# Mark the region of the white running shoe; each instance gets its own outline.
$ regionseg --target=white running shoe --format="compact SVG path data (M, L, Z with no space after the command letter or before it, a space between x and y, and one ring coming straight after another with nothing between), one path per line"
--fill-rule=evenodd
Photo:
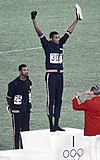
M78 20L83 20L83 16L81 8L77 3L75 6L76 12L76 16Z

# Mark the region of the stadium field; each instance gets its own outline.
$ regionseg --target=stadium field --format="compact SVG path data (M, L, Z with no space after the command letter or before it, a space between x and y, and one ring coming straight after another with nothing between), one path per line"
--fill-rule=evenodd
M65 33L67 29L73 21L75 17L75 9L74 7L77 2L81 6L84 16L84 20L79 22L76 27L73 33L68 41L65 45L64 64L64 89L62 109L60 123L62 127L66 127L83 128L83 112L79 112L73 111L71 106L72 100L76 92L83 92L88 89L91 85L96 84L100 85L100 0L61 0L9 0L0 0L0 150L12 149L12 135L11 116L7 113L6 108L7 105L6 100L7 84L17 76L18 74L17 68L19 64L24 63L28 65L30 72L30 77L33 82L32 95L32 99L33 109L30 122L31 130L48 128L49 126L46 114L45 104L46 102L46 93L44 77L45 77L45 66L44 68L45 58L44 53L38 38L34 30L32 22L30 16L31 11L36 10L39 12L37 17L39 25L44 33L47 37L52 30L55 30L59 32L61 36ZM83 100L87 98L84 94L81 99Z

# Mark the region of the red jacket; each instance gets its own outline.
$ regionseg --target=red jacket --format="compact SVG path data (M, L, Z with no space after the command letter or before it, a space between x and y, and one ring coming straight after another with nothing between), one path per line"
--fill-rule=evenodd
M100 134L100 96L97 96L91 99L87 100L80 104L78 104L78 102L77 98L74 98L72 102L73 104L73 109L75 110L84 111L85 120L84 121L84 135L87 136L94 136Z

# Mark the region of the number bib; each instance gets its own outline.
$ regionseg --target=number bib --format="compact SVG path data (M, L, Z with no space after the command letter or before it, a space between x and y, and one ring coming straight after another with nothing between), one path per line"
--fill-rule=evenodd
M50 63L55 64L61 64L63 61L63 55L58 53L50 53Z
M22 95L15 95L14 98L14 104L17 105L21 105L22 103Z

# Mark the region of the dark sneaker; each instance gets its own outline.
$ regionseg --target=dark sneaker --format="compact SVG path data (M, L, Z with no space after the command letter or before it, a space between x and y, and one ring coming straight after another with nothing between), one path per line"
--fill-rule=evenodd
M55 131L64 131L66 130L59 127L60 126L55 126Z
M50 132L55 132L55 130L54 126L50 128Z

